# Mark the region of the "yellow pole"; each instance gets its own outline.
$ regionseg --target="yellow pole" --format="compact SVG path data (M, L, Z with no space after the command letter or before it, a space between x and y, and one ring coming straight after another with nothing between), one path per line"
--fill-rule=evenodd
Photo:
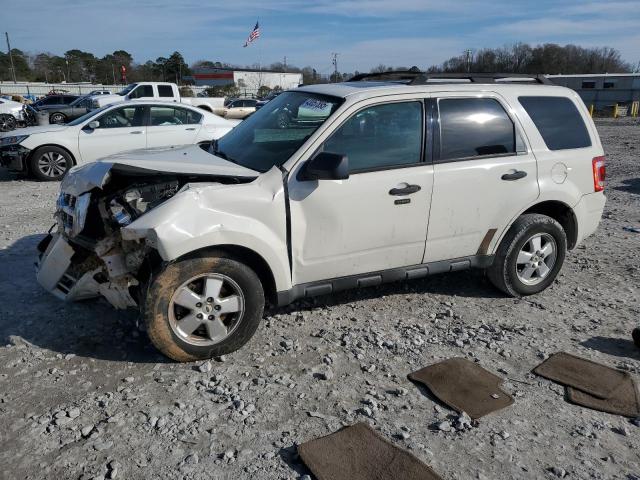
M593 117L594 108L594 104L591 104L589 110L590 116Z
M614 107L613 114L613 118L618 118L618 104L615 104Z

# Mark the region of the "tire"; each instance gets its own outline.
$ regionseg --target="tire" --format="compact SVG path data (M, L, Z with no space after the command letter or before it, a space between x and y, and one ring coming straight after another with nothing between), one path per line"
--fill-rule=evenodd
M63 113L57 112L51 115L49 119L50 124L64 124L68 121L66 117Z
M73 165L73 160L70 154L65 150L59 147L53 146L44 146L35 150L28 159L30 173L37 179L43 181L60 181L66 174Z
M11 131L15 129L17 125L16 119L12 115L6 114L0 114L0 132L6 132Z
M213 256L186 259L170 264L150 281L142 313L150 340L157 349L169 358L181 362L187 362L212 358L236 351L248 342L256 331L263 316L265 301L263 287L256 273L241 262L218 253Z
M639 349L640 347L640 328L635 328L632 333L632 337L635 344Z
M495 287L513 297L532 295L543 291L554 281L562 266L566 255L567 245L566 235L561 225L553 219L547 216L539 214L524 214L517 219L504 237L497 250L492 266L487 269L488 276Z

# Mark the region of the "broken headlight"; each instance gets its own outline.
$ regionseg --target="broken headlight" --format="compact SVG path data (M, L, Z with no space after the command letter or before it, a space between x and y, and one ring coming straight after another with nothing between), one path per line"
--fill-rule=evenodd
M77 236L83 230L85 223L91 195L90 193L85 193L77 197L73 195L61 192L56 203L56 216L61 226L66 233L71 236Z
M122 227L126 226L145 213L174 195L179 190L179 185L177 181L155 184L136 187L128 189L110 198L107 202L107 207L114 221Z

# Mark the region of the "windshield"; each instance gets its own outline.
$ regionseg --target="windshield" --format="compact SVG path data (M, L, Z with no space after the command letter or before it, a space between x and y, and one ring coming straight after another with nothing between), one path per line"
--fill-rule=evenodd
M132 83L134 84L130 84L118 93L118 95L123 96L125 96L133 90L137 85L136 83Z
M333 114L344 100L340 98L304 92L285 92L254 113L228 133L211 145L210 152L235 163L260 172L266 172L274 166L279 166L286 162L319 127Z
M67 123L66 125L71 126L75 126L80 124L94 116L99 113L103 111L107 108L112 106L114 105L108 105L101 108L93 110L78 118L72 121Z

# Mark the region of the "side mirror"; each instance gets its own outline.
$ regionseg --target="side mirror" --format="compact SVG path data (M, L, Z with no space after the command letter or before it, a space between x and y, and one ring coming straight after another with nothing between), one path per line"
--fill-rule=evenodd
M301 171L300 180L344 180L349 178L349 174L348 157L345 155L327 152L320 152L306 163Z
M99 121L95 120L90 122L87 125L88 128L92 130L99 128L100 124Z

